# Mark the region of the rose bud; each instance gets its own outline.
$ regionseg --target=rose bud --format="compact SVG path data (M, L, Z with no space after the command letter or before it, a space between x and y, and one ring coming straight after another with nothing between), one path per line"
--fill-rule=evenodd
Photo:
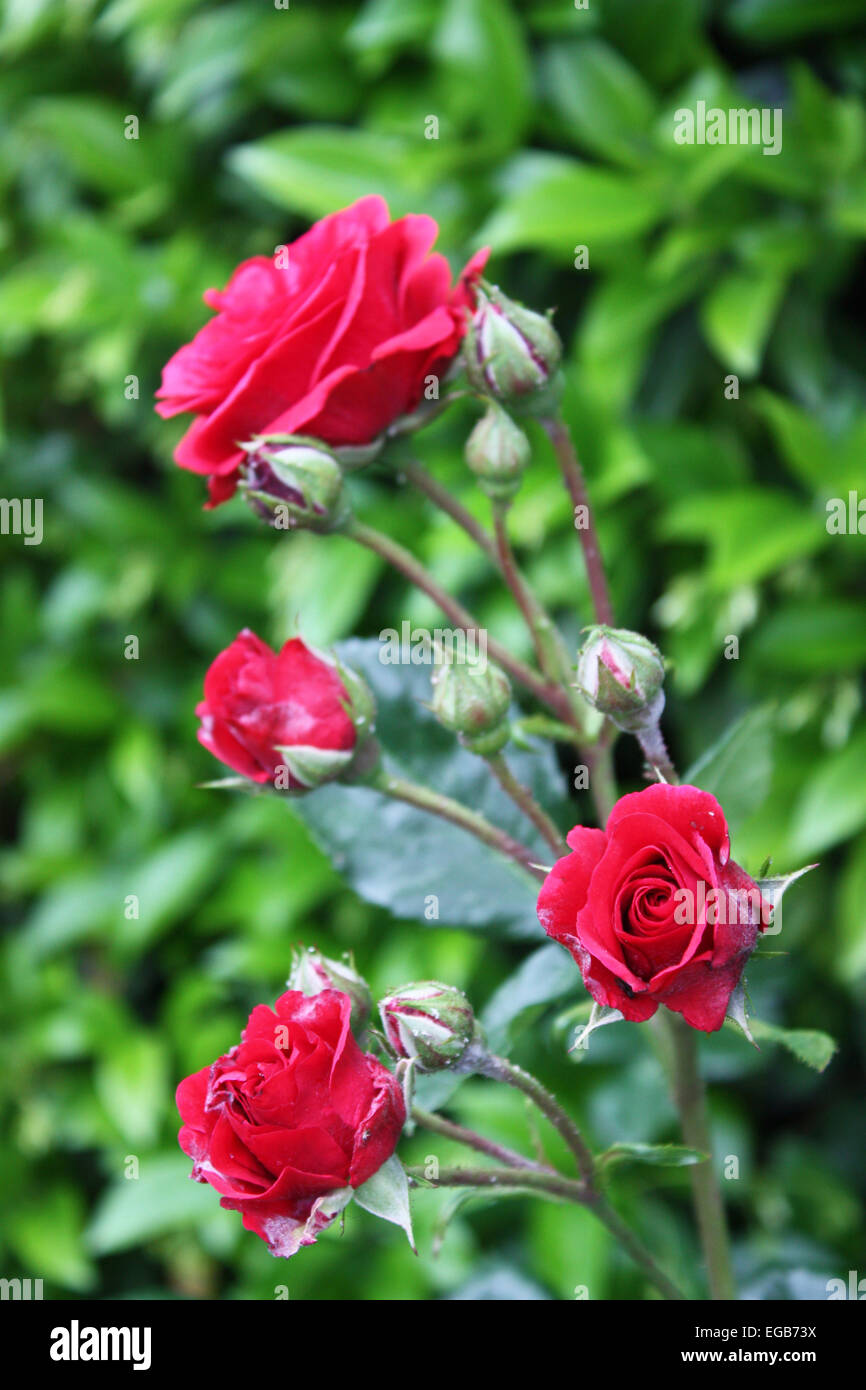
M347 1204L358 1189L392 1157L406 1116L401 1088L395 1077L372 1055L363 1053L349 1030L352 1003L347 994L328 989L309 997L297 990L284 993L272 1009L262 1004L253 1009L239 1045L179 1084L176 1101L184 1124L178 1137L181 1148L193 1161L192 1178L213 1185L224 1208L241 1212L245 1228L265 1239L273 1255L288 1257L313 1242Z
M474 1051L470 1045L481 1042L481 1034L468 999L461 990L434 981L408 984L396 990L380 1002L379 1009L386 1040L395 1056L402 1060L414 1060L421 1071L428 1072L457 1067Z
M310 435L335 450L351 451L360 466L389 427L423 404L432 381L443 382L456 361L487 250L475 254L454 282L447 258L431 249L438 232L436 221L425 215L409 215L392 222L385 200L371 194L317 222L292 243L239 264L225 288L207 290L204 297L213 314L191 341L178 350L164 368L156 409L164 418L187 412L194 416L174 455L179 466L207 477L211 508L234 495L245 456L239 442L275 435Z
M460 741L470 751L486 756L491 756L505 746L509 738L508 714L511 702L511 688L508 678L498 666L489 662L451 662L439 663L432 677L433 693L431 708L438 721L446 728L459 735Z
M577 670L577 687L595 709L608 716L623 730L635 732L656 724L664 706L664 665L660 652L648 639L638 633L601 626L596 626L590 629L578 655Z
M525 403L553 383L562 356L562 344L548 317L538 314L511 300L495 287L486 285L476 294L476 305L463 346L463 357L469 382L478 391L512 406Z
M603 830L576 826L566 838L573 852L557 861L543 885L538 900L538 917L547 934L565 946L577 963L589 993L598 1004L620 1011L626 1020L645 1021L662 1005L681 1015L690 1026L708 1032L719 1029L758 935L769 923L772 909L757 885L732 859L724 811L713 796L691 785L656 784L618 799Z
M525 433L497 403L491 401L486 412L475 425L466 443L465 458L485 494L493 500L508 501L516 494L531 456L531 446Z
M267 436L253 441L246 446L247 460L241 471L243 491L255 512L279 529L304 529L320 532L337 530L348 517L349 509L344 496L343 475L340 465L332 452L316 441L288 436Z
M336 961L325 956L313 947L294 952L287 988L300 991L309 997L328 989L335 989L347 995L352 1003L351 1025L354 1033L359 1034L367 1024L372 1008L372 998L369 986L365 980L348 961Z
M372 730L374 707L371 693L361 678L297 638L288 640L278 654L246 628L215 660L205 676L204 699L195 709L202 723L197 736L205 748L238 773L258 783L271 782L281 790L304 792L347 773Z

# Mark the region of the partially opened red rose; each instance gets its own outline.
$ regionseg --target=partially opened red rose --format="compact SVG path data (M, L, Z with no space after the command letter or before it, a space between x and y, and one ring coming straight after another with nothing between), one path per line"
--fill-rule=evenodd
M406 1118L400 1083L374 1056L361 1052L350 1030L351 1000L345 993L327 989L311 997L295 990L284 993L272 1009L262 1004L253 1010L239 1044L215 1062L179 1083L176 1100L184 1124L178 1136L182 1150L193 1159L192 1178L212 1185L221 1196L221 1206L242 1212L244 1226L266 1240L273 1255L291 1256L303 1245L312 1244L353 1195L393 1154Z
M201 721L198 740L223 763L259 784L272 781L285 769L287 790L309 789L340 774L350 763L358 736L353 714L353 700L335 664L307 646L300 637L288 640L278 654L247 628L213 662L204 680L204 699L195 709ZM353 675L353 685L361 685Z
M429 254L439 228L430 216L407 216L393 223L383 198L371 195L321 220L290 246L280 248L273 258L257 257L240 264L224 291L207 290L204 301L217 313L165 366L157 410L165 417L189 411L197 416L174 455L181 466L209 476L210 506L224 501L234 493L243 456L240 446L261 434L305 434L335 447L369 445L392 421L419 405L427 376L444 374L456 355L465 330L466 308L472 306L474 285L486 261L487 251L474 255L453 287L448 262L441 254Z
M649 1019L661 1004L682 1015L689 1025L707 1032L721 1028L730 996L771 910L754 881L731 859L725 814L713 796L694 787L658 784L619 799L604 831L578 826L567 837L573 853L557 861L538 895L538 916L548 935L565 945L578 964L589 993L600 1004L620 1010L628 1021Z

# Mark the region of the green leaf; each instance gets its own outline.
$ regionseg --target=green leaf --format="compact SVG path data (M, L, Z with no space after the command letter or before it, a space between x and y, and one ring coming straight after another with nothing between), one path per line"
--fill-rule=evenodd
M87 1233L87 1245L93 1253L100 1256L141 1244L169 1231L191 1227L213 1213L216 1195L208 1185L195 1182L189 1177L189 1160L179 1152L140 1158L140 1177L120 1178L106 1190L98 1204Z
M584 992L578 969L566 950L554 943L548 943L532 953L496 991L486 1005L481 1020L487 1034L489 1044L494 1051L502 1051L516 1033L532 1021L545 1006L567 995Z
M415 1252L410 1208L408 1178L402 1164L396 1155L392 1155L365 1183L355 1189L354 1198L357 1204L372 1214L400 1226L406 1233L410 1245Z
M832 599L808 600L804 598L781 606L765 620L752 640L752 655L763 670L784 674L856 673L866 660L866 607L860 602L838 596Z
M836 1041L829 1034L816 1030L789 1029L755 1019L751 1019L751 1027L757 1041L776 1042L785 1047L801 1062L820 1072L824 1071L838 1048Z
M542 65L542 91L562 118L563 134L589 150L627 165L638 165L644 160L650 147L648 133L656 113L656 102L651 90L639 75L615 49L601 40L582 40L553 44L548 51Z
M618 1142L605 1151L600 1157L600 1161L603 1166L624 1161L653 1166L672 1167L680 1167L693 1166L706 1160L709 1156L701 1151L685 1146L673 1144L654 1145L645 1143Z
M633 240L660 220L665 210L663 194L653 181L645 177L620 175L599 167L552 157L526 182L505 197L475 238L479 245L490 245L496 253L529 248L545 250L558 260L573 260L576 245L593 246L601 242Z
M724 12L724 23L747 40L768 44L802 36L811 33L844 29L862 20L863 10L861 0L821 0L820 5L811 0L735 0Z
M762 706L748 712L732 725L718 741L690 767L683 777L683 782L697 786L715 796L723 809L732 835L748 816L761 805L769 793L773 767L773 738L774 712L771 706Z
M391 799L367 787L330 784L310 796L294 799L289 809L303 819L315 838L362 898L388 908L394 915L437 925L455 925L464 928L497 928L512 936L537 937L539 930L536 913L537 881L515 863L479 842L473 835L437 817ZM550 864L552 852L527 820L492 780L484 763L463 749L424 707L430 698L430 667L383 664L380 642L354 640L337 645L341 660L364 675L378 700L377 735L386 749L388 767L399 775L431 786L473 808L535 850L540 864ZM565 819L562 779L551 750L547 748L509 755L516 774L535 791L550 812Z
M794 814L791 834L792 852L796 855L810 855L821 852L856 833L866 824L866 727L862 727L851 739L847 745L816 766L806 781Z
M858 979L866 973L866 833L852 845L843 870L839 887L839 906L837 917L839 952L834 954L834 972L846 982Z
M384 197L394 218L417 210L418 198L436 177L437 165L432 156L419 162L415 145L399 139L365 131L323 126L309 126L273 134L255 142L235 147L226 158L232 171L282 208L313 218L321 217L374 192Z
M711 552L707 578L714 587L723 590L735 589L760 580L826 545L829 539L823 518L810 514L801 501L789 493L768 488L751 487L724 491L713 491L685 497L669 509L661 522L660 531L664 536L688 542L704 540Z
M52 1280L79 1293L89 1291L95 1283L95 1272L83 1246L83 1216L81 1194L72 1188L52 1187L45 1191L41 1191L37 1200L18 1210L10 1208L4 1222L9 1240L29 1276Z
M450 119L462 128L469 122L478 125L493 146L508 149L520 139L530 113L530 71L522 31L510 5L503 0L445 0L441 21L432 39L432 52L444 80L443 105Z
M148 1146L157 1138L164 1105L169 1093L166 1050L161 1040L144 1033L138 1033L114 1041L97 1070L95 1081L96 1091L125 1141L132 1145Z
M724 366L737 374L750 378L757 374L761 366L764 351L785 286L785 279L776 271L755 271L745 270L731 273L718 281L703 302L701 318L706 338Z

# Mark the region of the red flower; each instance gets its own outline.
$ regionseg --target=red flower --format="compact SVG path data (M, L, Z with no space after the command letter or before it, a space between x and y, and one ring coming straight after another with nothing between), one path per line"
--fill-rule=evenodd
M176 1101L184 1124L179 1133L180 1148L193 1160L192 1178L212 1185L221 1195L221 1206L242 1212L244 1226L266 1240L273 1255L292 1256L301 1245L310 1245L352 1196L393 1154L406 1118L400 1084L373 1055L362 1053L350 1031L351 999L340 991L326 990L314 996L288 990L272 1008L260 1004L252 1012L240 1043L217 1061L179 1083Z
M350 697L335 667L313 651L299 638L289 639L278 654L247 628L214 660L205 677L203 701L195 708L201 722L198 740L222 762L257 783L272 782L280 769L288 768L288 789L305 789L338 774L351 759L357 736L350 710Z
M226 501L234 492L243 455L238 446L261 434L305 434L335 446L369 444L397 417L415 408L422 398L426 376L444 374L457 353L465 328L465 309L473 304L473 286L489 254L481 251L470 260L453 289L447 260L440 254L428 254L439 228L428 216L408 216L392 223L384 199L371 195L322 220L272 259L259 256L240 264L224 291L207 290L204 301L218 313L165 365L157 409L164 417L191 410L197 416L174 455L181 466L209 476L210 506Z
M654 785L619 799L603 831L576 826L567 837L573 852L556 863L540 891L538 916L548 935L565 945L578 964L587 988L597 1003L620 1010L627 1020L648 1020L662 1003L692 1026L710 1033L722 1026L730 995L738 983L757 936L769 920L770 907L751 878L729 858L729 839L724 814L715 797L692 786Z

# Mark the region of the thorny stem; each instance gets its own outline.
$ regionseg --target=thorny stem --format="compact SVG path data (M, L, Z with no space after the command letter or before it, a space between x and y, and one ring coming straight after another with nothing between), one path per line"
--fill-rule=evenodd
M695 1031L679 1017L665 1010L664 1017L668 1038L673 1093L679 1114L684 1142L689 1146L711 1155L712 1151L706 1103L706 1089L698 1064L697 1039ZM690 1167L693 1200L701 1242L706 1261L711 1296L713 1300L731 1300L736 1297L724 1205L711 1158Z
M509 503L493 502L493 514L496 550L498 567L522 614L533 640L540 668L548 679L557 682L562 678L562 663L557 646L557 634L552 622L532 592L518 569L508 535L506 519Z
M477 620L455 599L443 589L429 572L410 552L386 535L352 518L347 524L343 533L382 557L433 600L458 629L477 634L480 630ZM524 686L566 722L570 722L573 716L567 694L558 686L546 681L493 638L487 637L487 648L492 658L518 682Z
M476 1132L450 1121L439 1115L414 1106L412 1110L412 1118L423 1127L446 1138L465 1145L496 1159L508 1167L522 1169L528 1169L534 1172L552 1174L556 1172L549 1165L534 1161L517 1152L483 1137Z
M672 784L676 784L678 780L677 772L668 752L660 725L657 721L651 728L638 732L637 737L644 755L651 767L660 772L665 781Z
M504 1057L489 1054L478 1070L481 1074L508 1084L526 1095L544 1115L565 1141L575 1160L585 1188L590 1189L594 1183L595 1163L592 1153L574 1122L559 1105L555 1098L535 1077Z
M600 549L583 473L568 428L561 418L545 418L541 423L553 445L573 507L585 509L587 525L577 528L583 554L596 621L600 625L615 626L614 617Z
M467 1187L529 1190L587 1207L610 1232L666 1299L679 1301L684 1299L684 1295L659 1267L639 1238L630 1230L603 1196L582 1183L555 1173L539 1172L527 1166L522 1168L478 1169L452 1167L440 1169L437 1179L428 1178L423 1167L409 1167L407 1171L412 1184L439 1187Z
M500 753L485 758L486 762L504 791L533 823L558 858L562 857L568 853L568 846L553 822L535 799L531 791L514 776L504 756Z
M516 564L505 525L506 507L494 503L495 541L458 500L416 461L404 468L405 476L471 536L500 572L515 598L532 635L541 668L550 684L547 693L535 692L558 716L558 722L546 727L545 734L576 747L589 772L589 788L599 822L603 825L616 799L610 752L606 745L595 748L588 745L586 732L576 706L567 654L558 630ZM497 656L504 669L512 669ZM548 697L555 691L555 703Z
M476 812L470 810L455 800L428 787L395 777L380 769L367 784L386 795L438 816L470 832L485 844L514 861L536 878L543 881L547 873L535 864L536 855L526 846Z
M402 468L402 472L409 481L431 501L449 516L462 529L467 533L497 567L499 562L495 543L484 527L454 495L436 479L416 460Z

